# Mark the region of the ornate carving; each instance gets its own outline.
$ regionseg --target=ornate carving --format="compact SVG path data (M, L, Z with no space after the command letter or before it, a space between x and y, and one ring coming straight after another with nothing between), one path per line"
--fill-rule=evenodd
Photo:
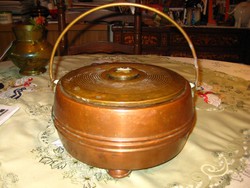
M134 42L134 38L133 34L125 34L124 37L124 44L127 44L132 45Z
M249 56L246 50L250 48L249 43L250 45L248 36L250 31L248 30L237 30L233 28L224 29L214 28L191 28L187 27L185 29L190 38L194 45L197 53L198 58L212 59L219 60L227 61L238 62L249 64ZM165 27L153 28L147 27L143 28L143 34L142 38L143 46L142 54L157 54L174 56L191 57L191 53L187 42L183 36L179 31L174 28L170 26L171 27ZM114 33L121 33L121 39L114 37L115 42L124 41L125 44L133 44L134 41L133 36L133 29L124 27L119 29L117 27ZM152 50L152 46L158 47L153 49Z
M159 39L160 38L154 35L149 34L145 35L145 33L142 37L142 41L143 45L153 45L158 46L159 41L158 43L158 41Z

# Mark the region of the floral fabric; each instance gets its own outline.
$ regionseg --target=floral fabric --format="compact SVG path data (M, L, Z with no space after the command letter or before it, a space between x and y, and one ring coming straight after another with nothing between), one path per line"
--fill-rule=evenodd
M216 61L200 60L200 84L198 90L194 93L197 118L195 127L182 151L173 159L161 165L147 169L134 171L127 177L122 179L113 179L107 174L106 170L93 167L76 160L66 151L61 143L51 117L54 95L49 78L48 72L39 76L23 77L18 74L18 69L9 61L0 63L0 104L20 106L20 110L0 127L0 187L7 188L30 188L51 187L92 188L112 188L116 187L123 188L131 187L158 188L193 188L222 187L243 187L248 186L250 173L249 147L250 139L249 117L250 109L250 85L249 66ZM149 63L167 68L176 71L188 80L194 83L194 69L191 58L177 58L151 55L133 56L105 55L81 55L56 58L54 63L55 75L57 79L68 72L81 66L105 62L130 62Z

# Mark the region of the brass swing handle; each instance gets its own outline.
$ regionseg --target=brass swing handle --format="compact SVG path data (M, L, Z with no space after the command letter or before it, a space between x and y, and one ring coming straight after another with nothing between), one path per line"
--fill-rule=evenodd
M198 87L199 75L199 69L197 57L193 44L189 37L183 29L172 19L169 16L162 12L154 8L145 5L134 3L129 3L123 2L121 3L111 3L99 6L91 9L85 12L80 15L67 25L67 27L62 31L54 45L51 55L49 65L49 71L50 81L51 81L53 85L55 81L53 74L53 66L54 56L58 46L62 38L69 29L77 22L81 19L90 14L101 9L103 9L113 7L131 6L140 8L145 9L149 11L151 11L161 16L167 20L175 26L182 34L188 43L194 59L195 75L195 86L193 87L197 88Z

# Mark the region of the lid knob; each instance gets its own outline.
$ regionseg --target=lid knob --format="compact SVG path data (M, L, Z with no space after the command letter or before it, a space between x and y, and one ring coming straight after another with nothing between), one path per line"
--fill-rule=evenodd
M139 72L137 69L129 67L117 67L113 68L107 71L107 76L109 79L116 80L124 81L133 79L137 78L140 74L140 70Z

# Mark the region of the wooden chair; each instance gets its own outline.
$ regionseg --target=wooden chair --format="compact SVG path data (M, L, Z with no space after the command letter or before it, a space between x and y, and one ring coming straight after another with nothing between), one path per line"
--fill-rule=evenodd
M96 53L107 53L111 54L115 53L128 54L141 54L141 14L139 9L135 7L135 13L130 15L126 14L124 15L117 11L106 10L98 12L94 14L88 15L83 21L87 23L94 24L104 22L108 24L113 22L125 20L129 22L132 21L134 22L134 28L135 32L134 39L134 46L127 45L106 41L98 41L88 42L84 44L80 45L71 45L66 32L59 45L59 53L62 55L71 55L87 53L91 54ZM58 16L58 30L60 34L63 31L67 25L66 12L66 8L64 0L57 0ZM141 0L136 0L137 4Z

